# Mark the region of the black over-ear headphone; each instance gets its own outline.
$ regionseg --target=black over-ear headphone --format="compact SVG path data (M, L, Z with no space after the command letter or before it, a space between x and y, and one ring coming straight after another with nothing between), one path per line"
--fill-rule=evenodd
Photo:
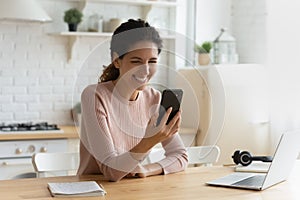
M244 151L240 152L239 150L236 150L233 155L232 157L235 164L242 164L244 166L250 165L252 161L272 162L272 156L251 156L251 155L248 151Z

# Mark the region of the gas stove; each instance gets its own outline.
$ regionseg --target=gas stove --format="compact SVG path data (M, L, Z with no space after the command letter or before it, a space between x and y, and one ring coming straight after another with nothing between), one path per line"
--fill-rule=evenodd
M55 124L48 124L47 122L43 122L37 123L28 122L26 123L12 123L10 124L0 123L0 133L22 133L31 132L29 133L36 132L51 132L55 133L64 132Z

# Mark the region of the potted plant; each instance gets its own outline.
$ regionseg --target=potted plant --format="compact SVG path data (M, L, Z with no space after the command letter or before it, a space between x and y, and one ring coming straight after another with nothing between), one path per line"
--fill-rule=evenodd
M77 26L82 20L83 15L82 12L75 8L71 8L73 9L70 9L66 11L65 10L64 21L65 22L68 24L69 30L70 31L77 31Z
M199 65L208 65L210 62L210 54L209 54L212 47L212 43L208 41L203 42L201 45L196 44L194 49L198 54L198 61Z

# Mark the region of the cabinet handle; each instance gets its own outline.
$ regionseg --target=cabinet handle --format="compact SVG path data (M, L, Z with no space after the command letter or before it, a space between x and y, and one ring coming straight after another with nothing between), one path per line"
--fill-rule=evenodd
M16 154L22 154L23 150L21 148L17 148L15 151Z
M11 163L9 162L4 161L3 163L2 161L2 166L9 166L7 167L12 166L18 166L31 165L30 163L26 162Z
M27 150L30 154L31 153L35 152L35 148L36 149L34 145L30 145L30 147L29 145Z
M44 153L47 152L47 148L45 147L41 147L40 150L40 152Z

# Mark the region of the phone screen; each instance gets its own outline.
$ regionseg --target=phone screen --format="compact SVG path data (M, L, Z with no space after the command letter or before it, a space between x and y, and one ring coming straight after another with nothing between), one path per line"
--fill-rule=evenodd
M176 114L179 111L182 98L183 94L183 91L180 89L168 89L163 91L162 96L161 102L159 110L159 116L157 121L157 125L159 124L162 118L166 112L169 107L172 107L172 111L168 119L166 124L168 124Z

